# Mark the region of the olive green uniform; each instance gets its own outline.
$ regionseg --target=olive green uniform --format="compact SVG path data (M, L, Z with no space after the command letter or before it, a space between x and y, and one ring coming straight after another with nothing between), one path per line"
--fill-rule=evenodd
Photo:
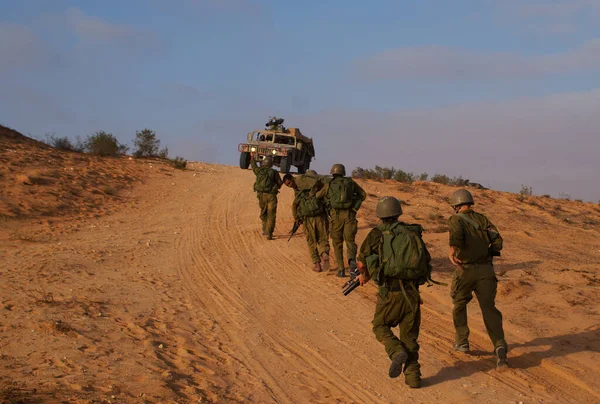
M254 159L251 159L251 166L254 174L258 176L260 170L270 170L275 171L275 183L270 192L257 192L257 198L259 202L260 214L260 218L262 222L262 230L263 234L271 236L273 234L276 222L277 202L278 204L277 195L283 183L279 174L277 171L270 167L258 167Z
M356 213L367 196L366 192L353 180L351 180L354 188L354 197L352 207L348 209L330 209L329 228L335 258L340 271L345 269L343 246L345 240L349 260L356 260L357 246L355 239L358 229L358 223L356 217ZM330 206L328 202L331 198L329 187L332 182L337 180L335 175L332 180L322 186L320 190L316 192L317 199L324 199L326 206Z
M384 345L388 357L393 360L399 354L406 351L407 357L403 370L406 383L412 386L419 386L421 378L420 365L418 361L420 347L417 341L419 334L421 320L419 286L417 281L402 280L397 278L386 278L384 284L379 286L377 302L374 317L372 321L373 331L378 341ZM370 264L374 255L380 253L379 247L382 242L382 232L376 228L369 232L360 249L358 260L368 267L369 277L373 276L376 269L374 264ZM399 339L390 329L399 326ZM393 220L387 223L394 223L397 221Z
M474 291L480 306L486 329L495 349L499 347L507 348L502 325L502 314L495 306L495 301L498 281L495 275L492 260L492 253L498 253L502 248L503 241L496 228L486 216L469 209L449 218L449 245L457 248L456 257L463 262L462 268L457 267L453 276L451 288L451 296L454 304L453 313L453 320L456 333L456 345L468 345L469 331L467 320L467 304L472 300Z
M325 253L329 254L330 248L328 238L328 233L326 215L325 211L316 216L305 216L299 217L298 210L300 191L310 190L318 180L303 175L294 180L298 188L294 190L296 197L292 206L292 212L295 220L301 220L304 226L309 253L313 264L320 263L322 254Z

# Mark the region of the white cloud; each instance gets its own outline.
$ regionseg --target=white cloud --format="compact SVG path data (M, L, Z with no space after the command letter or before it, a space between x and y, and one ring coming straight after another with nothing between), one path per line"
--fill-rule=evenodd
M51 50L48 45L29 28L25 26L0 22L0 69L28 68L41 69L46 68L48 64L57 60L57 56Z
M600 68L600 39L594 39L568 51L560 53L529 55L516 53L480 52L463 49L440 46L427 46L387 50L365 59L359 60L356 67L360 73L370 78L407 80L414 79L464 80L491 79L505 79L528 78L586 71L591 71Z

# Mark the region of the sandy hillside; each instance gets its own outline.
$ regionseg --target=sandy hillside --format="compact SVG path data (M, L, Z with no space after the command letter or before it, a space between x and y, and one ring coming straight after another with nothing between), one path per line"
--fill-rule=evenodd
M153 162L123 159L96 160L77 153L59 153L43 146L0 135L0 215L0 298L0 398L7 402L97 402L166 403L216 402L303 403L308 402L521 403L591 403L600 402L600 206L533 196L519 202L517 195L492 191L474 191L479 208L497 224L505 239L505 249L496 266L500 281L497 303L504 315L511 369L502 373L495 372L495 362L476 302L470 304L471 355L452 352L453 330L448 287L423 287L423 321L420 338L423 388L409 390L400 379L388 379L389 359L371 331L376 289L371 283L344 297L337 277L313 273L302 234L286 242L292 223L290 208L293 192L286 188L281 192L275 241L262 238L252 172L233 167L194 163L184 172ZM393 195L404 201L404 220L423 224L438 280L450 281L445 221L451 212L446 200L454 188L428 183L406 184L361 182L369 196L359 214L359 243L376 221L374 210L378 196Z

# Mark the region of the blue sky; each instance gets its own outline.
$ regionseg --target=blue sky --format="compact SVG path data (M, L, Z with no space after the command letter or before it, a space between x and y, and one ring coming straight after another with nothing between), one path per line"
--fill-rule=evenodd
M392 1L364 2L354 1L150 0L108 1L26 0L20 1L0 0L0 123L36 137L49 133L70 136L85 136L101 129L112 133L124 142L131 142L137 129L153 128L174 157L237 165L237 145L249 130L262 128L269 116L278 115L316 140L317 156L314 167L323 173L338 161L349 167L393 166L408 171L457 175L506 191L518 192L523 184L532 186L534 194L567 194L596 202L600 197L598 178L600 142L600 0L520 0Z

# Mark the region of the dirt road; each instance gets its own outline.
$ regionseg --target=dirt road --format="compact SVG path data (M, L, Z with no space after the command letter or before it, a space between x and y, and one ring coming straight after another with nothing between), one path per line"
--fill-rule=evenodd
M600 331L598 327L598 260L600 248L597 230L576 230L559 233L568 250L554 251L547 240L525 244L522 240L528 236L498 218L497 223L507 239L506 250L513 253L498 265L503 275L497 304L504 313L511 370L496 373L494 357L475 301L470 305L471 355L452 352L451 302L446 287L423 288L423 316L420 340L423 388L412 391L400 379L388 379L389 360L370 330L377 289L371 284L343 297L339 278L313 273L302 234L287 242L286 234L292 226L290 189L281 189L275 241L261 237L252 172L237 168L195 163L187 170L156 178L122 197L129 204L117 213L95 219L81 219L79 230L44 241L10 240L14 227L5 229L0 253L7 258L2 267L1 378L4 398L80 402L262 402L294 403L315 402L365 402L600 403ZM373 224L376 196L385 193L413 196L404 211L411 220L441 203L426 190L408 195L389 184L365 184L370 195L359 215L359 243ZM440 281L451 278L445 258L446 233L426 234ZM571 239L582 231L595 235L580 244ZM532 228L544 233L546 224L533 221ZM579 304L569 305L566 296L580 299ZM568 284L565 296L553 292ZM586 258L578 258L581 251L590 251ZM587 284L580 275L591 279Z

